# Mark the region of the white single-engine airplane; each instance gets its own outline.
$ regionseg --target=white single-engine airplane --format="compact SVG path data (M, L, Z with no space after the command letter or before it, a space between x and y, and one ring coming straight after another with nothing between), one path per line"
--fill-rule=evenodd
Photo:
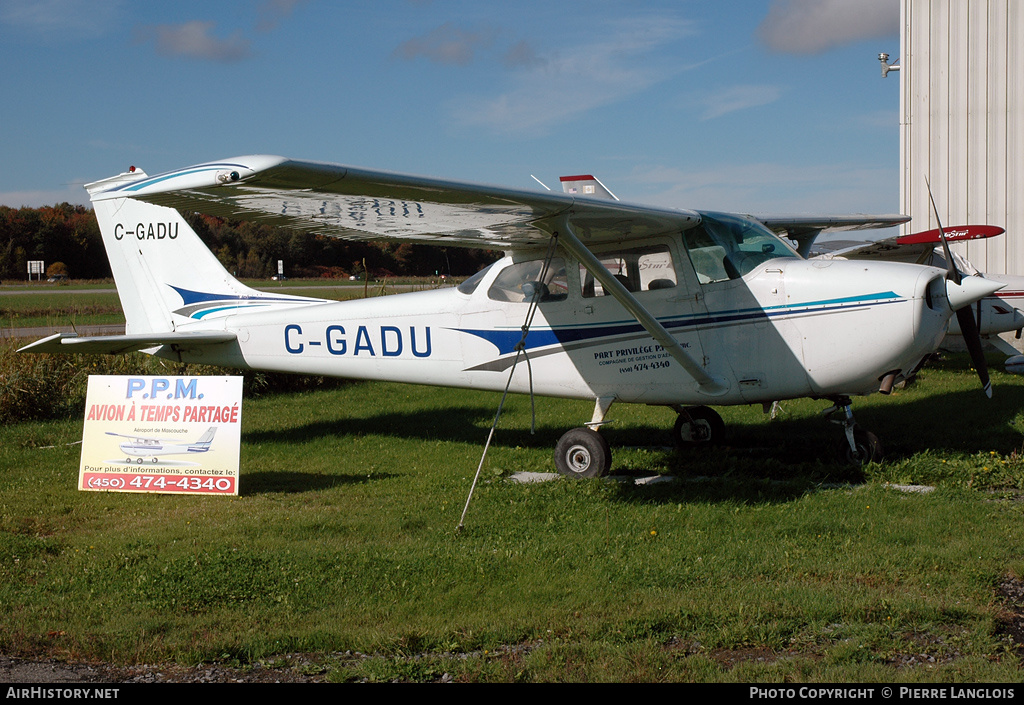
M181 443L179 439L162 439L143 436L122 434L106 431L107 435L130 439L129 442L122 443L118 446L126 455L126 462L131 464L133 456L141 466L145 458L150 458L155 464L161 456L191 454L208 452L216 431L216 427L211 427L198 438L194 443Z
M151 177L136 169L88 185L127 322L125 336L83 337L56 334L24 347L22 351L108 353L142 350L170 359L231 367L472 388L595 400L592 421L561 436L554 457L559 472L571 476L602 476L609 469L612 454L598 430L614 402L665 405L679 412L674 434L681 443L715 442L724 425L709 405L762 404L798 396L827 399L845 427L844 452L853 463L878 458L878 439L855 425L849 397L889 389L937 348L953 312L989 294L1001 285L957 272L900 263L806 260L763 224L740 215L650 207L576 194L518 190L267 156L250 156L203 164ZM506 250L506 257L453 288L342 302L266 293L244 286L229 275L175 209L261 222L348 239L386 239ZM888 226L909 220L904 215L769 219L775 227L846 230Z

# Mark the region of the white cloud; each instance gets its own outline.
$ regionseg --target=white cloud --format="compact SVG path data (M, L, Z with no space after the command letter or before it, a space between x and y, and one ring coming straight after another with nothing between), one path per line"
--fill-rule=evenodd
M460 65L467 65L474 59L476 48L487 46L493 41L494 32L490 30L479 30L473 31L460 28L451 23L445 23L425 35L407 40L398 46L393 53L395 57L408 60L424 58L439 64Z
M900 12L900 0L773 0L768 14L756 31L760 40L773 51L792 54L817 54L847 44L863 40L896 36L899 30Z
M539 56L531 43L527 41L523 40L512 46L505 54L503 58L503 62L506 66L514 68L534 68L543 66L547 63L546 60Z
M119 15L124 0L5 0L0 6L0 21L7 24L44 36L61 36L96 37L111 29Z
M759 162L690 170L657 166L635 169L629 181L650 190L643 202L666 207L707 209L758 214L782 214L791 213L814 214L891 213L898 209L898 170L883 166L875 167L849 163L796 165Z
M769 104L778 100L781 95L781 90L778 86L766 85L741 85L715 91L702 99L705 109L701 116L701 120L707 120L737 111Z
M85 205L91 207L88 195L84 188L80 185L69 186L62 190L32 190L0 192L0 205L16 208L26 207L35 208L54 205L65 202L75 205Z
M285 19L290 16L296 7L306 1L304 0L265 0L260 5L258 9L259 18L256 27L257 31L270 31L274 29Z
M506 56L506 62L520 69L510 75L508 89L492 97L459 97L452 109L455 120L465 125L481 126L505 133L537 132L566 121L599 107L621 101L673 76L688 68L673 61L660 61L654 56L661 47L692 34L691 23L668 17L639 17L614 23L606 36L587 44L561 46L559 50L548 55L538 54L531 44L519 43Z
M139 28L137 35L140 42L153 41L159 54L167 56L177 56L228 63L239 61L251 55L249 40L244 38L238 30L226 38L218 38L211 34L216 23L195 20L179 25L158 25Z

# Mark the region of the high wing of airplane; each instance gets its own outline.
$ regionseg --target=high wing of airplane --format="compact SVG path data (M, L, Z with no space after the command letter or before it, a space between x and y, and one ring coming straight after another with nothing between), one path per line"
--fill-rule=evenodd
M137 463L141 465L147 457L156 463L161 456L204 453L208 451L215 435L216 427L211 427L192 443L182 443L180 439L166 439L135 435L123 434L107 431L107 435L128 439L128 441L119 445L120 450L126 454L126 462L130 464L135 459Z
M595 406L590 422L565 433L556 445L555 467L568 476L601 476L611 467L611 453L599 430L614 403L662 404L678 412L674 433L680 445L717 442L724 426L713 405L752 404L799 397L825 398L845 428L841 452L853 463L878 458L879 439L854 423L850 397L887 389L914 371L937 346L954 311L989 294L999 286L976 276L954 277L938 269L898 263L807 260L763 224L744 215L653 207L578 194L530 191L259 155L206 163L150 177L136 169L87 185L128 323L125 336L81 338L57 334L22 348L22 352L118 352L133 346L166 358L232 367L450 386L592 400ZM229 275L180 215L179 210L257 221L335 237L403 241L505 250L504 258L453 288L341 302L265 293L243 285ZM819 230L904 222L904 216L850 216L814 220ZM808 228L809 220L778 218L775 225Z
M979 332L988 343L1008 356L1008 370L1016 372L1022 361L1016 359L1021 352L999 337L999 333L1014 332L1020 339L1024 321L1024 277L1017 275L982 273L970 262L956 253L950 253L960 270L1003 284L1004 288L976 302L973 309ZM926 231L872 242L837 241L820 243L812 249L812 255L820 258L837 259L909 262L943 268L947 267L946 255L941 244L939 229ZM1005 232L1001 227L989 225L963 225L944 228L948 242L964 241L994 237ZM950 322L948 333L952 335L963 335L958 320L954 317Z

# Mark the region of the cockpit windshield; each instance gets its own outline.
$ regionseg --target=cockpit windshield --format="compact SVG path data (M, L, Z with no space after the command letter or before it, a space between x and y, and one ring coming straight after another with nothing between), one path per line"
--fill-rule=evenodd
M701 224L682 233L690 259L702 284L739 278L750 272L758 265L770 259L784 257L798 258L799 256L793 248L767 228L755 220L722 213L702 213Z
M493 265L493 264L485 267L467 279L457 286L458 291L467 295L471 295L476 289L479 284L487 274Z

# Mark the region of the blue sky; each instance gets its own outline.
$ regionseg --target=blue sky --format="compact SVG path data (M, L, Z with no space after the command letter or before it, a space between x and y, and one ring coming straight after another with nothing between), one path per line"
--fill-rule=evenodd
M560 174L594 173L621 199L664 206L770 213L882 213L898 211L899 75L882 80L876 55L883 50L898 58L899 0L748 0L645 2L591 0L585 3L389 0L344 3L325 0L238 0L231 2L132 2L128 0L0 0L0 50L4 95L0 105L0 206L87 203L81 184L139 166L151 174L217 158L266 153L523 188L538 187L531 174L557 189Z

